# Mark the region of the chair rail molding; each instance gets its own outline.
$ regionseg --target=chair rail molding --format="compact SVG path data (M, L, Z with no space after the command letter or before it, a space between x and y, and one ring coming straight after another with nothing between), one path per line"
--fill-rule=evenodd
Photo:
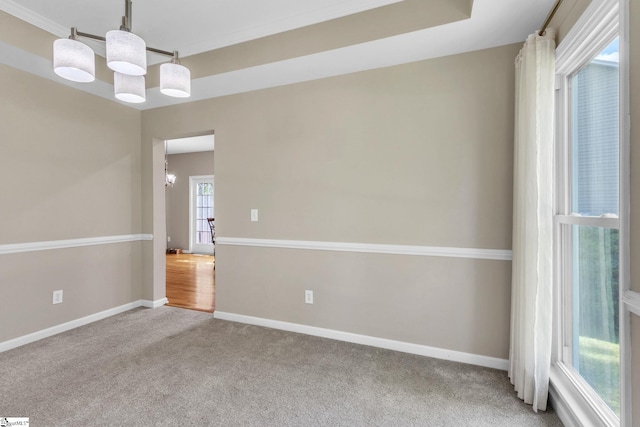
M9 244L0 245L0 255L60 249L99 245L140 241L148 241L153 240L153 234L129 234L125 235L106 236L61 240Z
M420 246L412 245L402 245L359 243L333 242L310 241L245 238L229 237L216 237L216 245L223 245L280 248L350 252L373 253L422 256L463 258L510 261L512 260L512 250L445 247Z

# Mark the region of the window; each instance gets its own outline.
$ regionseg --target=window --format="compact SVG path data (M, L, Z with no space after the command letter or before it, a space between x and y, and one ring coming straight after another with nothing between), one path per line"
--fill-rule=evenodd
M207 176L189 176L190 196L190 218L189 222L190 232L190 252L202 254L214 254L214 246L212 240L212 233L209 225L208 218L214 218L214 178L211 174Z
M620 415L619 348L619 275L618 270L619 248L618 240L619 148L619 127L618 38L569 79L571 123L569 159L570 183L569 217L562 218L561 238L572 243L565 246L571 261L565 285L572 315L565 332L571 339L568 346L571 359L563 362L569 363L616 415ZM580 222L580 218L589 218L588 225Z
M618 38L616 38L583 67L567 77L568 107L568 133L565 163L560 166L559 180L564 181L565 192L558 204L561 208L556 216L558 235L563 253L561 265L565 318L562 362L585 382L617 417L620 413L619 320L619 219L619 132Z
M555 238L557 291L556 296L557 371L555 382L565 377L568 391L591 408L591 414L607 425L619 425L625 409L627 396L621 394L621 373L629 369L621 363L625 341L621 331L621 294L624 289L621 279L621 204L627 203L628 197L620 192L621 174L620 154L623 141L620 135L620 107L621 81L618 14L618 2L606 0L590 7L557 51L557 84L556 195ZM593 419L581 422L595 423Z
M212 241L208 219L214 217L213 203L213 182L198 182L196 186L196 244L212 244Z
M572 320L568 326L571 331L565 331L571 340L569 350L571 358L563 362L569 363L616 415L620 414L619 320L618 229L577 225L571 225L565 232L571 236L572 242L571 250L572 256L571 281L570 285Z

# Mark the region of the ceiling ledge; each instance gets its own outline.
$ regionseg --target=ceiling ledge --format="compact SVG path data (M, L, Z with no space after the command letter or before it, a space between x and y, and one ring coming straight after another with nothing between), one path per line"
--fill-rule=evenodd
M473 0L405 0L399 2L358 13L304 27L182 58L182 64L190 68L193 78L197 78L290 59L382 39L468 19L471 17ZM149 81L157 81L159 70L159 65L148 68Z

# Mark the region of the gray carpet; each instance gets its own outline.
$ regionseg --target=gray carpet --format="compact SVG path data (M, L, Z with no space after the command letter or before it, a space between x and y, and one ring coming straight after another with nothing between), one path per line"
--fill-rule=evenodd
M210 314L167 307L156 309L137 309L0 354L0 416L29 417L32 426L423 426L562 426L554 412L536 414L516 397L505 372L341 342L213 319Z

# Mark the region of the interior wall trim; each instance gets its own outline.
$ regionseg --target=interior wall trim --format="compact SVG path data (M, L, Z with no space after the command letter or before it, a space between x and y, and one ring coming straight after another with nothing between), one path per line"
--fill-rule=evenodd
M140 300L140 306L147 308L157 308L165 305L169 303L168 298L165 297L154 301L148 300Z
M637 292L629 290L624 293L623 300L626 307L629 311L639 316L640 316L640 292Z
M166 297L155 301L145 300L139 300L93 314L61 324L7 341L0 342L0 353L15 348L82 326L125 312L138 307L156 308L166 304L168 302Z
M482 366L506 371L508 367L508 360L487 356L468 353L411 343L375 337L305 325L255 317L232 313L216 311L214 313L214 318L230 321L276 329L326 338L353 343L435 358Z
M315 241L285 240L226 237L216 237L216 244L223 245L261 247L315 250L347 252L375 253L405 255L464 258L508 261L512 260L512 250L447 247L418 246L410 245L373 244L367 243L325 242Z
M557 47L556 52L556 74L566 74L568 68L577 63L587 63L610 42L601 42L597 43L593 41L602 38L603 33L609 34L613 34L618 31L619 25L619 5L618 0L601 0L593 4L593 7L588 7L572 27L563 40Z
M148 241L153 240L153 234L130 234L126 235L107 236L62 240L21 243L0 245L0 255L60 249L88 246L109 244L129 242L140 241Z

